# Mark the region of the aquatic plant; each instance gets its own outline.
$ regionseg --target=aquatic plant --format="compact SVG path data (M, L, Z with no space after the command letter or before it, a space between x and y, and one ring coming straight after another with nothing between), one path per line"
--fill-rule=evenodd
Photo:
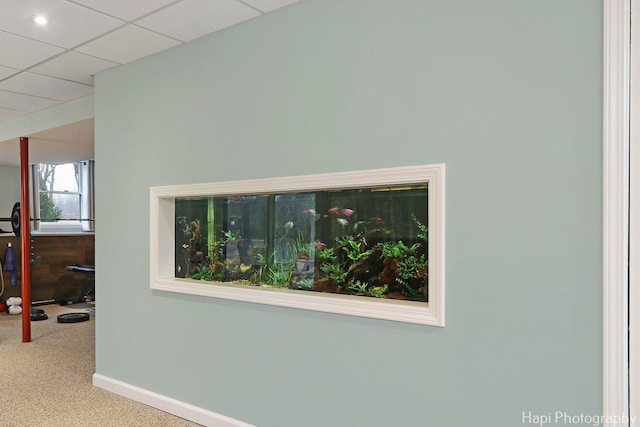
M308 242L303 233L299 231L296 241L296 258L300 258L301 255L308 257L313 257L315 252L315 245L310 242Z
M199 267L197 272L193 274L191 278L197 280L213 281L214 279L214 273L212 269L210 268L208 264L203 264L203 265Z
M365 295L368 293L367 287L367 283L361 283L360 281L356 281L356 282L348 286L348 289L358 294Z
M296 267L296 261L300 258L308 259L311 248L311 244L305 242L300 232L297 239L294 242L291 238L283 239L279 239L275 249L271 250L267 250L267 254L258 253L255 255L256 261L251 278L252 282L259 285L268 285L276 287L286 287L291 285ZM296 287L299 289L301 284L304 289L309 285L305 283L296 283Z
M383 255L390 258L401 258L413 253L419 248L421 244L417 243L410 247L406 246L401 240L397 242L386 242L382 243L382 247Z
M367 283L357 281L350 285L346 288L358 295L365 295L374 297L379 298L383 297L388 291L388 285L380 286L371 286Z
M354 235L347 235L338 241L339 244L345 252L348 258L354 263L368 256L372 253L372 250L362 250L366 245L366 241L356 241Z
M411 255L406 258L402 260L397 263L397 269L400 279L408 280L418 276L419 271L423 266L414 255Z
M289 263L282 263L274 262L274 254L273 252L267 257L261 254L256 254L257 261L259 266L254 275L252 280L258 284L268 284L277 287L287 287L291 279L293 272L293 264Z
M326 246L322 246L318 243L316 243L316 258L322 261L333 261L337 258L334 249Z
M380 298L384 296L388 291L388 287L389 286L386 285L382 286L376 286L372 287L368 290L368 294L373 297Z
M227 245L231 242L237 240L238 236L234 236L233 232L229 231L222 231L222 239L213 241L210 245L211 250L210 251L211 262L214 263L224 259L224 252Z
M419 231L417 235L421 240L427 241L428 239L428 230L427 226L420 222L417 218L413 212L410 214L413 221L416 225L418 227Z
M297 284L297 288L303 290L310 290L313 288L314 282L312 278L308 277L302 277Z
M275 286L276 287L287 287L291 278L292 274L292 270L281 264L275 264L275 265L267 269L266 278L266 282Z
M339 284L343 282L348 272L343 271L339 265L331 263L325 263L320 266L320 270L324 273L327 278L333 280Z
M396 280L402 287L402 292L405 296L417 299L424 299L425 297L422 286L416 290L411 286L411 282L423 277L426 267L426 262L424 254L419 258L413 255L411 255L397 263L397 275Z
M198 239L198 227L184 221L178 224L177 237L184 231L183 243L186 261L187 277L199 280L217 280L236 283L242 280L257 286L285 288L357 295L379 298L402 298L424 301L427 297L427 247L428 229L413 212L398 208L383 219L374 215L381 215L386 207L378 206L368 215L361 202L352 203L342 199L334 199L329 209L322 209L323 215L318 214L309 200L277 210L271 220L276 219L263 234L258 230L260 221L226 221L218 220L203 232L216 240L204 241L199 252L192 253ZM248 211L236 210L234 218L248 215ZM237 257L234 244L238 243ZM325 244L315 238L324 239ZM404 240L397 240L401 235Z

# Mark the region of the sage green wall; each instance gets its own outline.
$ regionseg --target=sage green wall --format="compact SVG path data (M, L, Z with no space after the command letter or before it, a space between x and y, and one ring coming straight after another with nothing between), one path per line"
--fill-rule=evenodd
M602 165L601 151L602 83L602 4L595 0L346 0L303 0L298 4L172 50L97 75L95 93L97 196L97 373L261 427L521 426L523 411L541 414L558 410L573 414L601 415L602 329L601 293ZM160 292L149 290L149 187L437 163L447 163L446 203L446 328L437 328Z

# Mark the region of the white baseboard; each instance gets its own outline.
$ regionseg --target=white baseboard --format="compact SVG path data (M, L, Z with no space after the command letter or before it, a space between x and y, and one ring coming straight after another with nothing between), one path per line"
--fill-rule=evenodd
M96 373L93 376L93 385L111 392L147 405L207 427L255 427L253 425L188 404L117 380Z

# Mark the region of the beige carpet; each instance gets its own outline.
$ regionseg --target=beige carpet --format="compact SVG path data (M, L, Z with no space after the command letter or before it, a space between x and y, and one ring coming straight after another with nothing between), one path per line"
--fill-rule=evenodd
M0 427L26 427L89 426L109 427L136 426L195 426L199 425L93 386L91 377L95 372L95 332L93 311L89 321L77 323L57 323L57 314L73 312L91 312L86 306L72 306L47 305L38 307L43 309L50 319L31 322L31 343L22 343L21 315L10 315L4 311L0 315Z

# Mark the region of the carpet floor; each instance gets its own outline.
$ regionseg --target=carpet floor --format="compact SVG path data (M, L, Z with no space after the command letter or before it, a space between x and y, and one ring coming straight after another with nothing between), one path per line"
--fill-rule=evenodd
M71 306L52 305L38 306L45 311L49 319L31 322L31 343L22 343L21 315L10 315L5 312L0 313L0 400L0 427L84 427L121 427L126 426L187 427L200 425L93 386L91 377L95 372L95 312L85 305ZM75 323L58 323L57 315L72 312L90 312L90 321Z

